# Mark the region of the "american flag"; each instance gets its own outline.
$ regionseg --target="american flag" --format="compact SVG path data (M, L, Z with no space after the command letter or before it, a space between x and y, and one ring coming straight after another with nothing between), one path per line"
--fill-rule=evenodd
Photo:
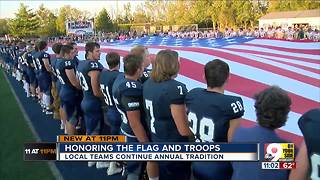
M292 100L292 104L287 123L277 132L280 136L299 145L302 139L302 134L298 126L297 122L301 115L312 108L319 107L320 97L320 42L305 42L264 39L259 39L248 37L191 40L192 39L178 39L170 37L149 36L142 38L133 40L119 41L111 43L105 43L102 47L101 63L106 67L105 57L106 53L111 51L118 52L123 58L134 45L144 45L148 47L150 54L154 55L162 49L169 49L176 50L179 54L181 62L181 68L177 79L187 85L188 90L197 87L206 87L203 76L204 72L203 69L205 64L214 59L220 59L228 63L231 73L230 78L226 87L226 94L235 95L240 96L243 100L245 108L245 112L242 123L243 126L253 126L256 122L253 95L272 85L277 85L288 92ZM79 59L84 58L83 48L80 48ZM78 46L83 47L84 43Z

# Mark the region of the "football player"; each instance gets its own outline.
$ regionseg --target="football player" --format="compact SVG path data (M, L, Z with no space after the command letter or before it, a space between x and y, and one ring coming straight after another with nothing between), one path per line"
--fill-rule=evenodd
M81 107L83 111L84 115L85 122L86 128L86 133L89 135L96 135L100 134L101 126L103 122L103 113L101 107L100 97L103 97L102 93L100 89L99 80L99 75L103 68L102 64L97 61L100 59L100 45L95 42L88 42L85 46L85 55L86 61L79 61L79 64L77 68L77 76L80 82L83 92L83 99L81 103Z
M186 96L186 103L188 114L189 125L195 136L195 142L230 142L232 136L234 131L240 124L240 119L244 113L243 102L241 98L236 96L226 95L224 93L225 86L229 77L229 68L228 64L218 59L216 59L207 63L204 68L205 77L207 84L207 89L200 88L196 88L190 91ZM232 167L230 162L194 162L192 165L193 174L196 179L230 179L232 172Z
M124 65L124 69L125 77L119 75L117 79L116 79L112 88L112 93L116 107L121 115L122 121L120 128L120 132L127 137L127 142L149 142L146 122L144 118L143 104L142 99L142 84L137 80L142 76L143 70L143 57L131 54L129 54L123 59ZM127 162L127 179L141 179L145 168L145 163L141 162Z
M61 100L59 95L61 88L61 80L57 74L57 72L59 61L64 61L61 57L60 53L62 45L61 43L56 43L56 46L53 46L53 50L56 54L55 58L53 58L52 64L53 70L57 79L56 83L56 87L58 99L59 109L59 115L61 120L60 129L65 131L64 132L66 135L67 133L67 128L65 128L67 119L66 114L62 106Z
M57 77L61 84L61 88L59 92L59 96L61 100L62 107L67 116L67 120L66 124L67 132L70 135L76 134L76 126L78 122L79 118L79 114L81 110L79 98L77 98L78 94L77 89L81 89L80 83L76 76L75 69L75 65L73 59L73 47L69 45L63 45L61 48L60 54L63 60L58 61L56 65L57 69L56 70Z
M79 63L79 60L77 56L78 56L78 48L76 43L75 42L71 42L67 44L70 45L73 47L73 52L72 50L73 54L74 58L73 57L73 62L75 65L75 67L77 67ZM82 110L79 115L79 118L78 125L76 126L76 130L77 129L79 133L85 133L84 122L84 120ZM77 91L79 96L77 97L79 102L81 102L83 98L83 94L81 89Z
M60 106L60 101L58 87L58 83L60 87L60 82L57 78L56 70L55 69L57 61L60 57L60 53L62 45L61 43L56 43L52 45L52 49L54 53L54 55L55 56L51 57L50 62L52 70L52 83L51 92L53 99L52 108L53 106L53 118L56 119L61 119L59 110ZM64 128L64 126L62 123L62 127Z
M185 104L185 96L187 92L186 86L181 82L174 80L178 73L180 66L178 54L177 52L169 50L161 50L156 56L150 78L143 84L143 95L144 107L146 114L146 118L151 135L152 142L188 142L188 137L193 135L188 126ZM190 162L158 162L159 168L160 179L190 179Z
M320 133L319 129L320 125L320 108L316 108L309 111L302 115L298 122L300 128L304 137L304 140L299 150L298 156L296 158L297 168L292 170L290 174L290 180L307 180L305 179L319 180L320 178Z
M25 54L24 53L23 58L25 61L25 71L26 75L28 78L29 84L29 88L31 97L34 97L35 95L34 88L33 84L34 84L35 77L32 65L32 55L31 53L33 49L32 45L29 44L26 49L27 50Z
M46 113L47 114L53 114L49 107L51 102L50 103L51 91L51 73L50 56L46 51L48 50L47 43L46 41L40 41L38 44L39 51L40 53L37 59L36 60L38 64L39 70L39 84L40 90L42 93L42 101L44 105L44 110Z
M74 59L73 60L75 65L78 66L79 62L79 60L77 56L78 56L78 51L77 44L74 42L72 42L67 45L71 45L73 48L73 53Z
M114 135L119 135L120 131L121 120L121 116L115 106L114 101L112 97L112 87L115 80L119 74L122 74L119 72L120 64L120 55L114 52L111 52L106 55L106 60L109 67L109 69L108 70L104 70L101 72L100 79L100 87L102 92L104 96L105 103L108 105L107 110L106 115L107 113L107 119L110 124L111 128L111 134Z
M148 81L148 79L150 75L151 69L148 69L148 68L150 64L150 58L148 57L149 53L147 48L145 46L139 45L131 49L130 53L133 54L140 56L144 57L143 58L143 62L144 70L142 75L140 79L139 77L139 81L143 84L147 79Z
M77 76L80 82L83 92L83 98L81 102L81 108L83 112L86 130L86 135L97 135L101 134L102 127L104 122L103 113L101 105L100 97L104 97L100 89L99 80L99 75L103 68L102 64L98 62L100 58L100 45L95 42L88 42L85 46L85 56L86 60L80 61L77 67ZM96 164L96 162L88 162L88 166L90 167Z
M120 135L121 116L117 109L116 109L114 101L112 97L112 87L114 82L118 75L123 73L119 73L120 63L120 55L114 52L111 52L106 55L106 61L108 65L109 69L103 70L100 75L100 86L102 93L103 93L105 102L107 106L106 112L105 112L107 119L108 123L105 122L105 124L110 124L111 130L111 134L114 135ZM107 172L108 175L112 175L121 172L122 168L118 166L116 162L110 162L110 165Z
M232 139L232 142L239 143L245 142L260 143L286 143L286 141L282 139L276 134L275 130L285 125L290 111L291 100L286 91L276 86L272 86L268 88L255 95L255 102L254 106L256 111L257 121L257 125L251 128L243 128L241 127L236 130ZM259 180L282 179L288 179L289 171L287 170L265 170L261 168L261 162L232 162L233 172L232 179L235 180L259 179ZM264 148L260 148L260 159L264 159Z

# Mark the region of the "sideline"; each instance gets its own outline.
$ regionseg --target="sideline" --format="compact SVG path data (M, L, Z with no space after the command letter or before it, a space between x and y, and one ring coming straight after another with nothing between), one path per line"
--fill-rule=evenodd
M9 85L11 91L16 100L17 103L23 115L24 119L25 119L27 124L30 129L36 140L36 142L41 142L41 140L38 134L34 128L31 121L29 117L25 111L20 101L9 80L6 73L3 70L2 72L6 80ZM49 167L52 172L55 179L60 180L64 180L64 179L54 162L48 161L48 163Z

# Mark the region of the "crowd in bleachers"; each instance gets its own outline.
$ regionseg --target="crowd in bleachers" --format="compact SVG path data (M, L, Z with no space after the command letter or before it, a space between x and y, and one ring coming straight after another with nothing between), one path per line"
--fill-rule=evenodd
M320 31L316 29L312 29L308 27L299 28L295 27L296 28L289 27L286 29L279 27L273 28L275 27L268 27L267 29L261 28L250 29L250 28L245 29L243 28L236 29L230 28L225 28L224 32L218 29L214 30L198 31L195 30L191 31L181 31L177 32L173 31L170 31L166 33L161 33L158 35L165 36L169 36L179 38L204 39L202 38L229 38L247 36L247 37L266 38L275 39L298 40L305 40L320 41Z
M204 67L203 72L207 85L207 89L197 88L188 91L185 84L176 80L180 68L179 55L176 51L167 49L159 51L154 59L150 59L148 48L141 46L133 47L123 59L124 72L119 72L120 66L120 55L115 52L109 52L105 58L100 60L100 44L95 42L86 42L85 49L85 61L77 58L78 52L76 43L69 41L75 38L66 39L64 44L60 43L60 38L54 40L52 47L54 54L48 54L48 45L46 41L6 42L0 44L0 66L6 71L8 76L12 75L17 81L21 81L27 97L38 102L44 113L49 115L53 114L53 118L61 121L62 134L80 134L95 135L102 134L125 135L128 142L153 142L157 143L166 142L178 143L183 142L254 142L258 143L271 142L287 142L277 136L275 131L285 125L290 111L291 100L286 91L276 86L272 86L260 92L254 97L257 120L257 125L252 128L239 128L240 122L246 108L243 104L242 98L237 96L225 95L224 91L230 72L228 64L221 60L217 59L210 61ZM95 166L99 168L108 168L107 174L111 175L123 172L124 178L137 180L142 179L146 173L150 180L166 179L189 180L191 176L198 179L289 179L290 170L279 171L275 170L262 171L260 162L175 162L88 162L88 166ZM320 157L319 115L320 110L316 109L304 115L299 121L299 125L305 137L305 141L297 163L306 162L304 166L298 166L297 170L291 171L290 179L302 179L310 175L310 169L318 163L310 159L311 155L316 158ZM224 36L233 36L237 34L244 33L242 29L237 32L227 29ZM188 34L171 32L167 35L178 37L191 36L192 32ZM271 36L282 37L280 29ZM106 61L108 68L103 67L99 61ZM319 179L319 174L312 172L311 176ZM247 35L255 35L255 31L246 31ZM212 32L207 32L211 37L218 37ZM263 37L272 34L263 31ZM260 159L264 159L264 154L260 152ZM261 36L257 29L256 35ZM82 41L93 40L89 38ZM147 68L152 64L152 69Z

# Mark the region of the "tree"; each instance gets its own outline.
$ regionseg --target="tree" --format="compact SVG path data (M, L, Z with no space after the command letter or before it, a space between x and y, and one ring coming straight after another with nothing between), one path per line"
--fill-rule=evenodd
M10 33L16 36L21 37L26 37L35 36L38 28L39 26L39 20L35 13L32 12L32 9L28 9L28 7L21 3L18 11L15 15L17 16L9 22L9 27Z
M95 28L97 31L108 32L113 31L114 29L114 27L110 17L106 9L104 7L99 13L95 20L94 26L95 24Z
M133 20L131 9L131 5L129 1L127 4L124 4L124 17L122 18L124 22L125 23L129 23L131 24Z
M49 9L45 8L43 4L41 4L38 11L37 10L37 15L39 19L40 25L39 29L38 30L38 34L41 36L52 36L57 34L56 24L55 23L57 18L55 16Z
M168 15L168 11L169 11L168 7L170 3L168 1L158 0L150 0L145 2L144 7L146 16L149 22L160 23L162 22L165 23L167 22L169 17Z
M59 34L65 34L66 32L66 20L67 22L66 13L67 15L66 9L62 7L63 8L60 8L58 16L56 20L56 27Z
M88 18L89 14L87 11L81 11L75 8L73 8L69 5L68 5L61 7L59 10L58 16L56 20L56 26L58 33L63 34L67 33L66 32L66 22L69 20L77 20L81 19Z
M253 26L254 16L255 13L254 10L253 6L252 1L237 1L233 3L234 9L236 9L236 17L235 15L236 22L237 27L245 25L244 26L246 29L248 25Z
M8 22L6 19L0 19L0 35L4 35L9 33L9 29Z
M291 1L285 0L281 0L275 1L269 0L268 3L269 4L268 9L269 12L278 11L290 11L301 10L316 9L320 8L320 1L318 0L289 0Z
M198 24L200 28L201 27L212 27L212 21L209 7L212 5L212 1L208 0L202 0L200 1L193 1L193 2L190 14L192 18L192 22Z
M177 24L181 25L185 24L189 24L194 23L190 14L192 6L191 7L190 1L175 1L168 5L168 10L167 17L168 15L167 21L170 24Z
M149 22L148 17L147 17L145 12L144 9L143 5L138 5L140 6L137 6L136 10L133 14L133 17L134 23L145 23Z

